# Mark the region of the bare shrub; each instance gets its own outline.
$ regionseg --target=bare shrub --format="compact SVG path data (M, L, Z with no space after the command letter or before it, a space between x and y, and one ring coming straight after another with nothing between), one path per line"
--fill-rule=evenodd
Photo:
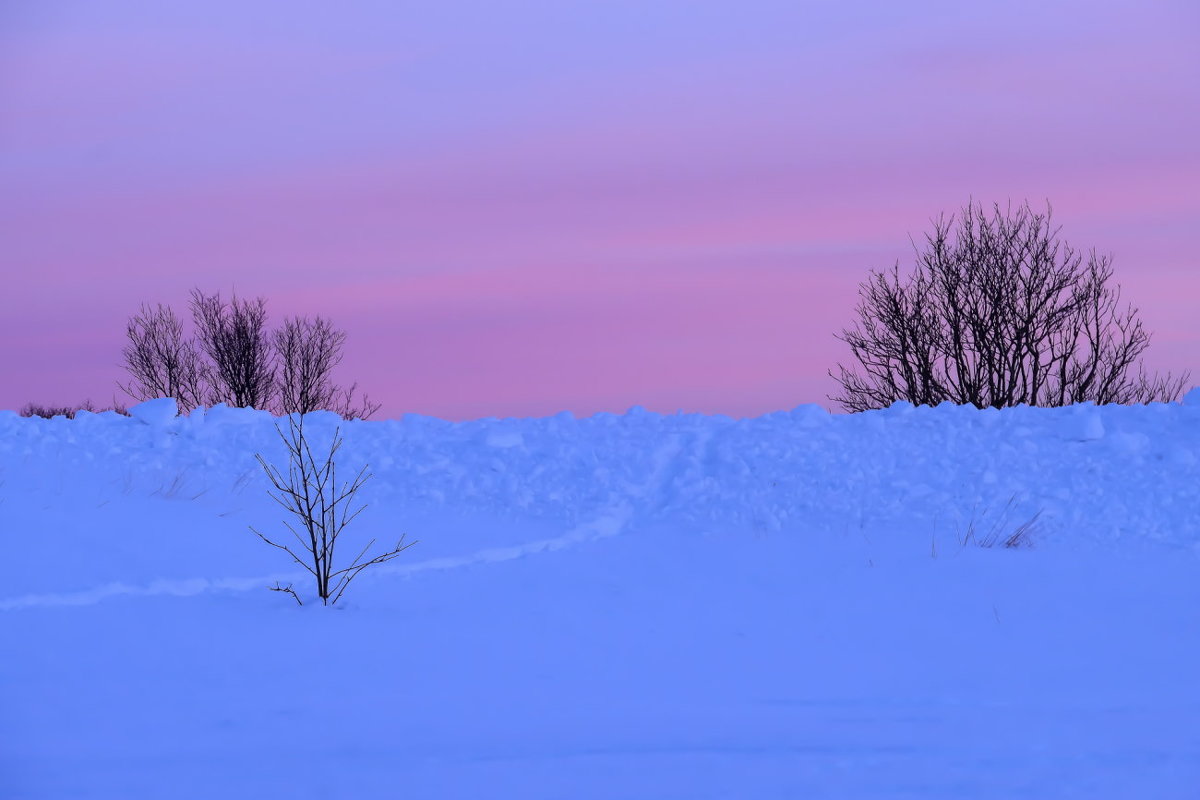
M191 309L199 343L210 361L208 379L211 402L224 402L236 407L268 408L274 386L274 371L270 340L265 329L266 317L266 300L260 297L252 301L233 298L229 304L222 301L219 294L207 295L197 289L191 294Z
M341 361L345 332L333 328L329 320L318 316L314 319L295 317L285 319L281 327L273 331L272 338L278 360L277 389L279 411L284 414L298 413L303 415L311 411L331 409L337 389L331 379L332 370Z
M182 325L172 309L162 303L154 307L144 304L139 312L130 319L127 325L127 337L129 342L123 350L125 366L132 380L118 386L130 396L141 401L164 397L174 398L182 410L190 411L203 403L203 369L193 340L184 338Z
M81 404L74 406L43 406L29 402L19 410L18 414L23 417L38 417L50 419L56 416L63 416L73 420L79 411L86 411L94 413L101 413L107 411L113 411L124 416L130 415L127 409L122 405L114 402L112 406L102 409L97 408L91 400L87 399Z
M279 330L266 330L266 299L222 301L220 294L207 294L194 288L189 301L196 337L186 339L182 324L169 305L142 306L140 313L131 318L126 329L130 344L123 350L130 383L117 385L138 401L173 396L184 412L201 405L222 402L238 407L269 409L281 414L328 410L348 419L367 419L381 408L364 394L356 398L357 383L345 388L332 382L332 371L341 361L346 334L325 318L293 317L285 320Z
M346 419L367 419L381 407L364 395L359 402L354 399L357 383L345 389L332 382L332 370L342 361L342 349L346 336L344 331L334 328L330 320L318 316L312 319L305 317L290 317L271 335L277 360L276 387L279 412L285 414L325 410L333 411Z
M971 203L957 217L936 219L911 275L901 279L898 263L889 273L873 272L859 290L858 324L837 337L848 344L862 371L837 365L842 394L830 397L851 412L886 407L899 400L934 406L944 401L996 408L1016 405L1059 406L1088 401L1103 404L1178 400L1188 376L1148 376L1138 361L1151 340L1132 305L1120 306L1120 286L1110 287L1111 259L1091 251L1086 256L1058 239L1059 229L1051 226L1051 209L1036 214L1027 204L986 215L982 206Z
M276 428L289 453L287 476L266 461L260 453L256 457L275 489L270 496L292 515L297 525L283 521L298 543L298 552L287 545L277 543L252 527L252 531L266 543L284 551L314 578L317 594L324 605L336 604L352 580L368 567L390 561L416 542L405 544L403 535L391 550L371 557L367 555L376 542L374 538L345 566L338 567L335 557L337 543L346 526L365 509L366 503L355 507L355 495L370 476L365 465L350 482L337 483L335 457L343 442L339 428L335 430L328 453L318 463L305 435L303 415L289 415L287 436L276 424ZM301 598L291 585L277 585L272 590L289 593L302 605Z
M358 419L368 419L381 408L381 404L370 401L369 396L364 393L357 401L354 396L357 386L356 382L344 390L339 388L337 396L330 409L345 419L349 420Z
M69 418L74 418L75 413L75 409L67 406L42 406L29 402L18 411L19 416L24 417L38 417L47 419L51 419L56 416L63 416Z

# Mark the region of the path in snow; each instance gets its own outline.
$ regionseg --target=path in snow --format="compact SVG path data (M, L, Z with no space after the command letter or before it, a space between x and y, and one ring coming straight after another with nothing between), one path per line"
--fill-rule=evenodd
M671 473L670 468L683 449L676 438L657 448L650 461L653 467L645 486L625 486L626 499L600 512L593 518L556 537L540 539L510 546L482 548L465 555L433 558L406 564L404 558L370 569L371 578L385 575L406 576L428 571L446 570L479 564L498 563L541 553L553 552L580 544L617 535L623 531L638 512L662 503L658 499ZM308 580L308 574L295 570L251 577L160 579L144 584L115 582L71 592L35 593L0 599L0 611L14 611L33 608L92 605L116 597L148 597L163 596L186 597L216 592L224 593L254 591L279 583L302 583Z

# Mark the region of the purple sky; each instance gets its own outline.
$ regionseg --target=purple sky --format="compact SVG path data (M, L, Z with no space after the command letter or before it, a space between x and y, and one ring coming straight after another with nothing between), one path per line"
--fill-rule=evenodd
M111 399L127 320L142 302L166 302L184 311L189 288L267 296L275 320L296 313L329 315L350 334L340 375L384 403L382 418L413 411L451 418L624 410L629 405L746 415L820 402L836 387L825 372L848 353L832 335L851 322L857 287L869 269L911 264L911 244L937 214L976 201L1051 201L1069 243L1113 254L1116 277L1154 335L1148 365L1200 374L1200 11L1194 0L1127 2L656 2L652 0L287 3L70 1L0 5L0 408Z

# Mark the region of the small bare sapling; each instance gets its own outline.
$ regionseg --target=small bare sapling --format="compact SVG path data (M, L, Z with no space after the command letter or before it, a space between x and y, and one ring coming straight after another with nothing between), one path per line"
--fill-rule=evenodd
M339 427L335 431L327 454L318 462L305 435L303 414L289 415L287 435L277 424L276 429L287 449L289 458L286 476L259 453L256 457L275 489L267 493L292 515L293 521L284 520L284 525L293 535L297 542L296 548L272 540L251 526L251 530L266 543L284 551L314 577L318 596L324 605L336 604L352 580L368 567L384 563L397 557L415 542L405 543L403 535L392 550L373 556L367 555L377 540L371 539L358 555L345 566L338 566L335 557L336 546L346 526L366 508L366 503L355 506L355 495L371 476L364 465L352 480L337 484L335 457L343 442ZM299 595L292 587L276 585L272 590L290 593L298 603L303 604Z

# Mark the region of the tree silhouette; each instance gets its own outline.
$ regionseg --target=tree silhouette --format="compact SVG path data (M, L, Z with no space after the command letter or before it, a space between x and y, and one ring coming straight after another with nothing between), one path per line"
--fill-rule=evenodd
M859 290L858 323L837 337L848 344L862 371L837 365L842 394L830 397L851 412L886 407L897 401L933 405L946 401L985 408L1019 405L1058 406L1084 402L1125 404L1177 400L1189 376L1147 375L1139 360L1151 340L1132 305L1120 306L1121 288L1108 285L1113 273L1110 257L1081 253L1059 239L1059 229L1051 226L1052 209L1034 213L1027 203L1015 209L996 206L989 217L981 205L969 203L957 218L938 217L918 254L914 272L902 278L898 264L889 272L873 272Z

